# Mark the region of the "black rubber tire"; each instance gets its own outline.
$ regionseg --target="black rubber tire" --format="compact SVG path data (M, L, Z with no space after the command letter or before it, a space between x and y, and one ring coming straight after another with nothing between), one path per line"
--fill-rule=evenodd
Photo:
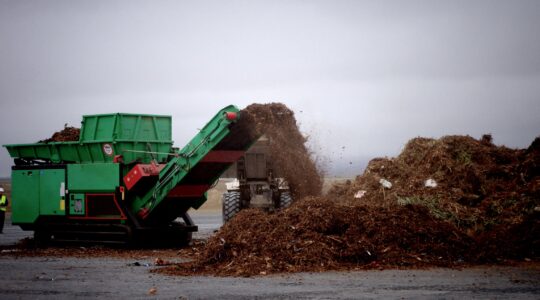
M222 209L223 223L225 223L231 220L240 210L240 192L227 192L223 194L222 201Z
M292 199L291 195L289 191L282 191L280 195L280 203L279 208L283 209L291 205L292 201Z

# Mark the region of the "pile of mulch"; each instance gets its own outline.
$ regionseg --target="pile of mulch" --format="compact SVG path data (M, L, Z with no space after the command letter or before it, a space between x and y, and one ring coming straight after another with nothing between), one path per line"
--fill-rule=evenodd
M460 265L469 258L470 250L474 245L472 239L458 230L452 224L438 220L431 215L427 209L414 205L389 208L370 208L363 206L343 206L327 198L309 197L299 201L292 206L278 213L269 215L259 210L254 209L242 211L233 219L224 225L218 234L210 239L201 256L194 261L157 270L155 271L166 274L187 275L198 274L224 276L247 276L286 272L321 271L333 270L399 267L455 266Z
M79 141L80 131L80 129L75 127L67 126L67 123L62 130L54 133L50 138L38 141L40 142L39 143L62 142L71 141Z
M451 223L475 240L477 250L474 262L495 262L508 259L540 258L540 138L536 138L527 149L510 149L506 147L493 145L491 135L485 135L480 139L475 139L469 136L446 136L439 139L416 138L409 141L400 155L395 158L379 158L371 161L362 176L357 177L355 181L341 186L335 186L330 193L334 198L345 203L354 205L383 206L398 204L404 205L413 204L426 207L437 219ZM392 188L383 188L380 180L386 180L392 183ZM425 182L430 179L437 183L437 187L427 187ZM366 192L362 198L353 197L360 191Z
M378 158L370 162L363 175L348 183L334 187L326 197L304 197L285 210L269 215L256 210L242 211L211 238L202 253L191 262L170 266L155 271L167 274L186 275L200 274L224 276L247 276L286 272L387 268L413 268L435 266L455 267L466 264L495 263L508 259L527 260L540 258L540 139L536 139L528 149L516 150L494 145L489 135L479 140L466 136L449 136L438 139L417 138L410 141L397 158ZM425 185L430 178L431 185Z
M408 142L401 154L395 158L378 158L371 161L362 176L357 177L355 181L344 185L334 187L330 192L333 197L345 203L380 206L399 204L417 204L427 207L432 214L443 220L450 221L473 237L503 226L522 223L540 206L540 138L536 138L528 149L512 149L492 144L490 135L486 135L480 141L468 136L448 136L438 139L416 138ZM392 184L392 188L385 188L380 184L381 180L386 180ZM358 199L353 196L361 190L366 195ZM428 179L436 183L436 187L425 186Z
M268 104L252 104L248 106L240 112L240 119L237 126L242 128L242 135L246 136L257 137L264 135L269 139L269 159L281 177L285 178L288 183L291 193L294 199L304 198L302 197L320 195L323 182L320 170L314 161L313 155L306 146L307 139L299 130L293 111L288 108L283 104L279 103L272 103Z

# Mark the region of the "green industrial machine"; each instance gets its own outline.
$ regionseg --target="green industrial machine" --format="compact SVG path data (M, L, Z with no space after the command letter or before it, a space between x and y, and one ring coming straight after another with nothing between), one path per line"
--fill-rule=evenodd
M33 230L37 241L81 241L121 243L150 243L156 241L184 244L191 239L191 233L197 230L187 212L191 208L198 209L206 200L206 193L228 167L241 157L257 137L248 135L241 121L239 110L233 106L228 106L217 113L183 149L173 148L170 116L127 114L121 113L83 116L79 141L5 145L15 164L12 168L12 222L25 230Z

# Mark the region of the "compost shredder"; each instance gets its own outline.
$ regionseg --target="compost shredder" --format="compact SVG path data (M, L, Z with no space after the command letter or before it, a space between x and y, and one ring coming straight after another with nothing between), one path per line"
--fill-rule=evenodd
M231 105L218 112L183 149L173 148L171 116L128 114L119 113L83 116L79 141L5 145L14 161L12 169L12 222L25 230L33 230L36 241L45 242L50 240L65 241L93 241L113 243L150 242L156 241L180 244L189 242L191 235L197 228L187 213L190 208L197 209L206 201L206 193L219 178L221 174L245 152L257 137L250 136L240 124L241 117L238 109Z

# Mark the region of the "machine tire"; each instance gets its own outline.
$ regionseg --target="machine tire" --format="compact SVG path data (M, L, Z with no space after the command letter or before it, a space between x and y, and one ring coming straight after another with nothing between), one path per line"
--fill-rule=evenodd
M292 199L291 195L289 191L283 191L282 193L281 191L279 202L279 208L285 208L291 205L292 201Z
M232 219L240 210L240 192L227 192L223 194L222 201L222 208L223 223L225 223Z

